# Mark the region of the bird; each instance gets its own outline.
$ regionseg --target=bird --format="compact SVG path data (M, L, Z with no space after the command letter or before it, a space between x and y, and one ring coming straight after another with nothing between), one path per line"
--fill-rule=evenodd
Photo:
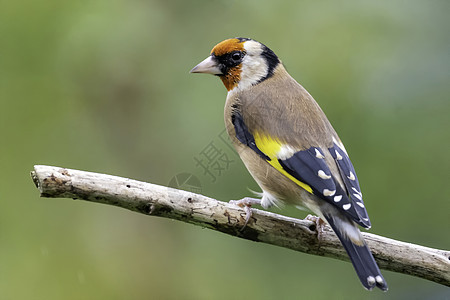
M368 291L376 287L387 292L388 286L358 227L369 229L371 225L363 200L359 182L353 165L341 140L318 104L305 88L290 75L277 55L265 45L253 39L239 37L227 39L214 46L209 56L194 67L189 73L200 73L211 74L219 77L228 91L224 111L225 127L233 145L251 175L262 190L261 199L246 197L233 203L246 208L247 215L246 224L251 214L250 206L258 204L266 209L272 206L291 205L309 210L318 216L316 220L330 225L345 249L362 284Z

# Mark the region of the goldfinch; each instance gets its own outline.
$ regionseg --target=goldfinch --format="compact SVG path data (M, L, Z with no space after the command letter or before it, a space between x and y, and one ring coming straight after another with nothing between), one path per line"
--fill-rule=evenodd
M246 38L233 38L222 41L213 48L210 55L191 70L191 73L204 73L216 75L220 78L228 91L224 113L226 129L236 150L252 176L263 191L261 199L244 198L236 203L247 206L258 203L265 208L275 205L286 204L308 209L328 223L337 235L348 254L358 276L364 287L369 290L377 287L386 292L388 286L359 230L358 225L368 229L371 225L363 200L357 176L344 146L326 116L312 96L294 79L290 76L276 54L262 43Z

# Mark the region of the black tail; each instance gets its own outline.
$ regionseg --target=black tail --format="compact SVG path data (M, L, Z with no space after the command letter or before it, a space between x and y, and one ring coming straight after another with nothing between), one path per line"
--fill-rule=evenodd
M363 240L363 245L356 245L344 234L342 232L344 226L339 226L335 223L342 222L339 218L336 220L331 217L325 216L326 219L340 240L345 249L348 254L356 272L361 282L366 289L371 290L376 286L384 291L388 291L388 287L370 250ZM350 225L349 223L344 225ZM355 230L359 230L356 227Z

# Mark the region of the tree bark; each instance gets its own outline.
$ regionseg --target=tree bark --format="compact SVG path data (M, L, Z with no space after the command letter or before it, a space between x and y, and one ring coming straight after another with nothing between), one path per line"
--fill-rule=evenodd
M157 185L109 175L49 166L36 165L31 173L33 180L40 192L41 197L78 199L112 205L128 209L143 214L173 219L197 225L238 237L258 242L262 242L314 255L325 256L342 260L349 261L348 256L330 227L326 226L319 236L314 221L296 219L252 208L252 218L244 229L245 213L243 209L237 206L193 193ZM443 285L450 286L450 251L439 250L399 241L368 233L362 233L380 268L426 279Z

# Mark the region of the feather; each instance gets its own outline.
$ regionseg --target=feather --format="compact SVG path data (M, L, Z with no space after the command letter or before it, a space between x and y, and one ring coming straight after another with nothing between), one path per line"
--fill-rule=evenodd
M385 291L389 290L387 284L383 277L373 256L370 250L364 242L358 229L350 221L345 218L340 218L335 214L332 216L325 213L324 217L333 229L344 247L348 255L361 282L366 289L371 290L376 286Z

